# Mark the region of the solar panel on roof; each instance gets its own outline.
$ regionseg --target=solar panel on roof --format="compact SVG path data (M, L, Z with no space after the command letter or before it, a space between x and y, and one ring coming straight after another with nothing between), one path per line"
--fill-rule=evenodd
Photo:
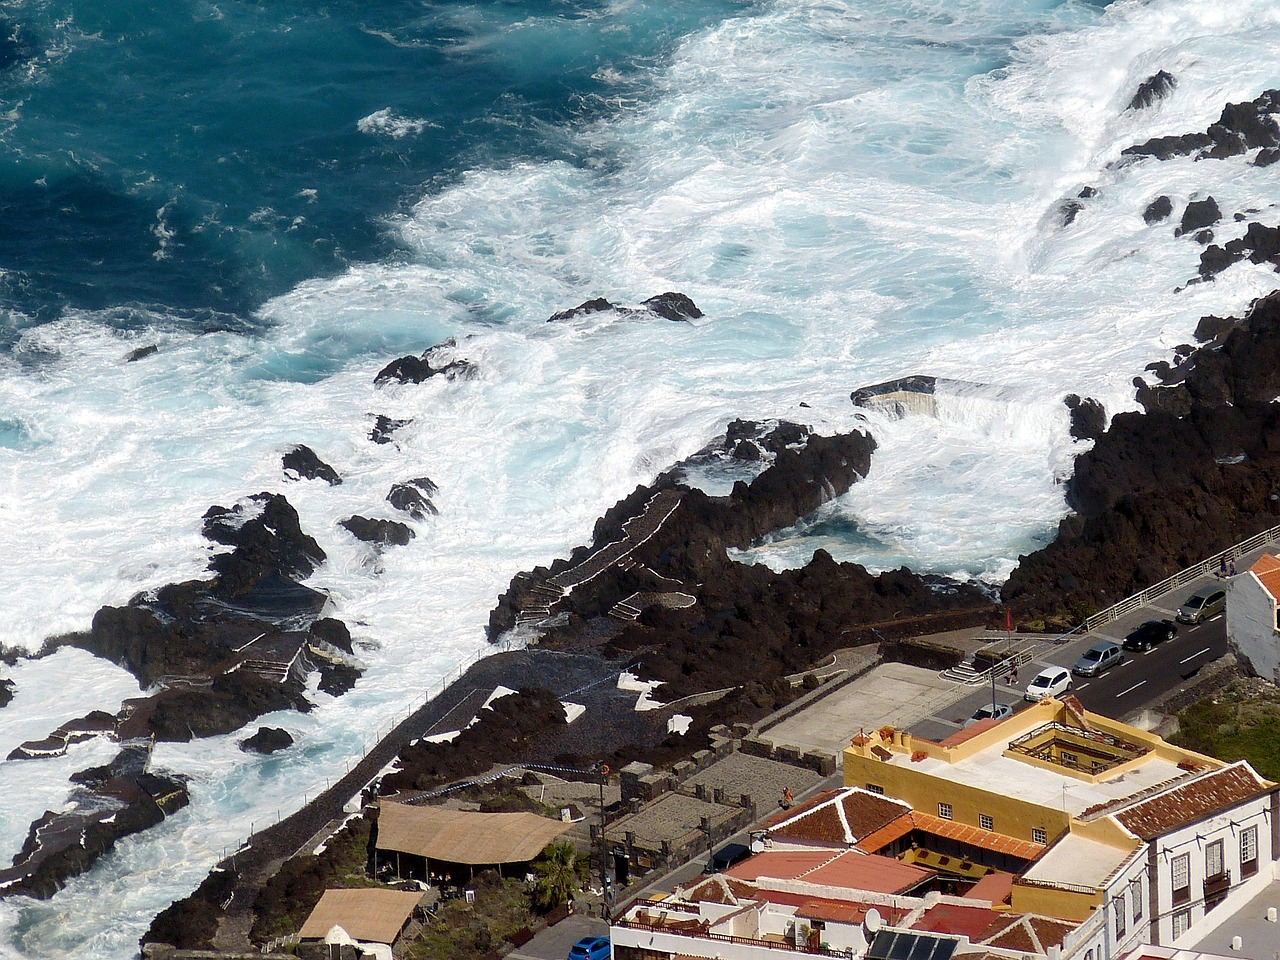
M950 960L960 942L953 938L890 930L881 930L875 936L866 954L867 960Z

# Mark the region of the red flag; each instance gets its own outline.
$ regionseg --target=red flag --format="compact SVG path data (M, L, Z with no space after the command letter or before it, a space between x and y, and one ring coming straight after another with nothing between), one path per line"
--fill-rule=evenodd
M1006 631L1010 633L1012 628L1011 611L1009 608L1006 608Z

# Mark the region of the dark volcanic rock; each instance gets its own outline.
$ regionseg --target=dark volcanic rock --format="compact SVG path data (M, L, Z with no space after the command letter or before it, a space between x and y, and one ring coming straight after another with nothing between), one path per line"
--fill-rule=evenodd
M1071 225L1084 208L1083 204L1076 200L1066 200L1060 204L1058 210L1061 223L1063 227Z
M440 367L433 367L427 354L421 357L405 356L393 361L381 370L375 377L375 383L382 384L393 380L403 383L419 384L434 376L444 376L446 380L465 379L472 379L479 373L470 361L463 359L455 359Z
M135 362L158 352L158 348L156 344L152 344L137 348L129 352L125 358L126 362Z
M1145 109L1157 101L1166 97L1176 88L1177 82L1175 78L1164 70L1160 70L1140 83L1138 88L1128 104L1128 110L1134 110Z
M0 869L0 897L20 894L46 900L58 892L69 878L82 874L120 839L149 828L188 803L187 788L182 778L146 772L144 755L142 768L131 761L113 761L126 769L117 775L108 767L82 773L81 781L94 785L77 789L62 812L49 811L32 823L27 839L10 868Z
M1216 224L1221 218L1221 211L1216 201L1212 196L1203 200L1191 201L1185 208L1180 225L1175 231L1175 237Z
M321 479L332 485L341 485L342 479L332 467L320 459L312 449L304 445L297 445L282 456L282 467L287 478L292 480L307 479Z
M642 308L638 309L615 305L603 297L584 302L576 307L553 314L546 322L555 322L598 313L612 311L624 316L636 316L646 314L653 314L672 321L685 321L701 318L703 313L690 298L683 294L675 292L666 292L643 301Z
M1250 102L1227 104L1217 122L1211 124L1205 132L1157 138L1124 149L1121 156L1138 157L1153 157L1163 160L1197 153L1197 159L1223 159L1245 153L1248 149L1280 147L1280 126L1274 116L1280 109L1280 90L1268 90Z
M1196 242L1204 245L1210 243L1214 238L1214 234L1212 230L1208 229L1203 229L1196 232L1193 238Z
M1106 415L1102 404L1091 398L1082 398L1075 394L1070 394L1063 400L1071 413L1071 424L1070 433L1073 438L1083 440L1087 439L1092 440L1096 439L1104 432L1106 425Z
M358 539L381 546L398 545L403 546L416 536L415 532L405 524L393 520L369 518L357 515L339 521L340 525Z
M13 681L6 679L0 679L0 708L8 705L12 700L15 688Z
M1253 162L1256 167L1266 167L1280 160L1280 149L1276 148L1264 148L1258 153Z
M643 305L652 312L671 321L684 321L701 318L704 314L689 297L683 294L674 292L666 292L643 301Z
M555 322L570 319L578 316L582 316L619 309L605 298L598 298L586 301L576 307L555 313L546 322Z
M819 549L806 567L780 573L729 559L727 547L746 547L765 534L786 527L844 491L869 470L874 440L858 432L832 437L814 436L797 424L779 424L773 440L760 433L760 425L739 420L715 447L751 442L771 451L774 462L750 483L738 482L727 497L714 497L679 484L680 464L612 507L596 522L592 548L580 547L567 559L516 577L490 616L489 637L494 640L515 624L522 610L547 608L547 579L562 575L578 585L545 615L541 645L569 649L602 645L607 656L628 659L644 650L642 674L664 682L662 699L749 682L767 683L816 661L836 647L875 641L869 623L885 634L928 630L918 618L939 617L979 624L992 614L988 599L970 587L917 577L904 569L874 577L857 564L841 564ZM615 604L637 592L678 592L696 601L679 607L647 605L637 619L619 621L607 616ZM660 501L676 506L655 530L642 522ZM644 538L631 538L639 524Z
M1173 208L1171 199L1166 194L1153 199L1143 212L1144 223L1151 224L1161 222L1170 216Z
M251 737L241 742L239 746L242 751L249 752L255 752L268 755L291 746L294 742L292 736L285 729L270 727L259 727L258 731Z
M394 432L412 422L412 419L402 420L396 420L383 415L376 415L374 424L368 436L375 444L387 444L393 442L393 436Z
M1266 262L1275 265L1280 271L1280 227L1271 227L1255 222L1249 224L1243 237L1230 241L1223 246L1212 245L1202 252L1199 269L1199 279L1209 279L1229 266L1245 259L1257 264Z
M387 502L397 509L407 513L417 519L423 519L430 515L437 515L438 511L430 498L438 492L438 486L427 477L422 477L393 485L386 498Z
M1056 540L1047 547L1022 559L1002 590L1003 599L1023 618L1051 615L1076 620L1279 522L1270 495L1280 489L1280 409L1273 401L1280 393L1280 295L1279 291L1256 302L1238 326L1219 329L1214 342L1197 350L1180 365L1181 381L1164 387L1141 386L1137 396L1147 412L1118 414L1091 450L1077 458L1075 473L1068 487L1068 503L1074 512L1061 522Z
M204 516L204 535L214 542L234 547L233 551L215 555L208 566L217 574L214 590L219 597L229 600L245 597L254 591L269 593L281 590L280 581L290 582L309 576L327 557L315 540L301 530L297 512L281 494L260 493L230 508L213 505Z

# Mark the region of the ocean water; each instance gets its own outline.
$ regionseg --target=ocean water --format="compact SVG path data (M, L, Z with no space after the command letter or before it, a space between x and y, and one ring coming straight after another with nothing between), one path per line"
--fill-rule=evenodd
M1152 136L1203 130L1223 108L1279 84L1280 9L1273 2L934 0L244 4L11 1L0 8L0 495L0 643L30 651L139 591L202 574L211 548L198 535L204 509L264 490L284 491L330 557L309 582L329 592L370 670L345 698L315 694L316 711L267 717L299 741L284 757L248 757L231 737L157 747L155 764L192 776L193 805L156 830L129 840L49 902L0 901L0 957L127 958L156 912L189 890L255 827L297 807L401 716L484 651L488 611L513 574L584 543L603 509L740 418L796 418L820 430L871 429L880 444L870 475L839 500L742 555L778 567L804 563L818 546L877 570L901 565L998 584L1022 555L1048 540L1065 509L1062 484L1076 452L1061 398L1071 392L1100 399L1111 413L1134 408L1132 378L1190 337L1200 315L1234 313L1277 284L1274 274L1245 263L1178 293L1197 268L1199 245L1140 217L1152 197L1215 197L1226 214L1218 239L1242 233L1236 210L1276 223L1280 186L1246 159L1113 165L1123 147ZM13 743L137 691L127 674L91 658L65 653L12 668L20 696L0 713L0 740ZM105 746L87 743L59 761L0 764L1 849L16 853L33 816L66 803L68 773L103 761ZM392 516L383 500L392 483L425 475L439 484L438 509L409 546L375 554L336 525L351 513ZM987 386L940 402L938 416L896 420L852 409L848 393L862 385L918 372ZM448 339L480 371L477 380L374 387L373 375L392 358ZM547 325L548 315L596 296L631 305L666 289L688 293L707 314L693 325L602 314ZM343 486L283 480L280 454L305 442L344 476ZM1150 111L1124 110L1139 82L1161 68L1178 78L1175 94ZM388 446L367 441L373 414L413 420ZM1088 185L1099 191L1064 228L1059 205ZM155 355L126 364L131 349L155 344Z

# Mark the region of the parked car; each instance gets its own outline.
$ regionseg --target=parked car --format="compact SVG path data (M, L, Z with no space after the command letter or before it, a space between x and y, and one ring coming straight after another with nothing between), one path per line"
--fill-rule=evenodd
M1012 706L1004 703L996 703L994 704L987 704L979 708L964 722L963 727L968 727L983 720L994 718L998 720L1010 716L1013 712Z
M611 942L609 937L589 936L577 941L571 948L568 954L567 960L608 960L611 956Z
M1150 620L1143 623L1128 634L1123 641L1123 649L1135 651L1145 651L1164 641L1172 639L1176 634L1176 626L1171 620Z
M734 842L726 844L711 855L704 873L719 873L741 862L751 855L751 849L746 845Z
M1177 611L1176 619L1181 622L1191 624L1198 624L1223 611L1225 607L1226 591L1207 588L1191 595Z
M1112 642L1098 642L1084 653L1072 667L1072 674L1089 677L1099 675L1111 667L1121 662L1124 657L1120 646Z
M1071 674L1066 668L1053 666L1044 669L1031 680L1024 693L1024 700L1036 702L1048 696L1056 696L1072 688Z

